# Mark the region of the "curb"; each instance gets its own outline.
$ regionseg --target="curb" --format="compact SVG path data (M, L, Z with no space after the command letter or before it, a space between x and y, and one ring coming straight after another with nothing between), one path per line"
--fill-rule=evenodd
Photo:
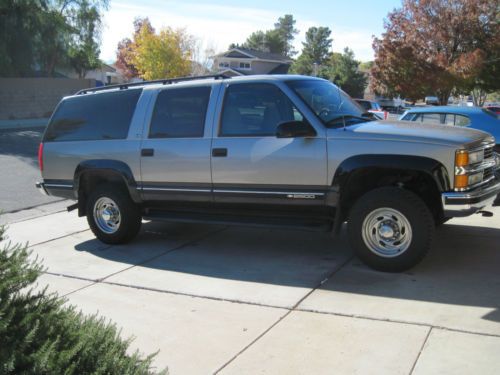
M47 118L38 118L36 119L30 119L8 120L0 120L0 130L9 130L26 128L45 127L47 126L49 119Z

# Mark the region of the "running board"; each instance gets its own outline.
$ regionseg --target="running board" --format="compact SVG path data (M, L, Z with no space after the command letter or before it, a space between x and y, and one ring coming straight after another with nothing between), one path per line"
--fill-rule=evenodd
M298 229L308 231L327 232L332 230L333 222L332 220L318 218L286 217L252 216L240 216L224 214L216 214L184 212L172 212L164 211L162 212L150 212L143 216L144 220L173 222L196 223L205 223L225 225L245 226L258 227L288 229Z

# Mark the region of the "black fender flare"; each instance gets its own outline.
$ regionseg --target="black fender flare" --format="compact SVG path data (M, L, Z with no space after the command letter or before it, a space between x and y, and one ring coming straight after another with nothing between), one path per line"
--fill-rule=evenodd
M382 174L388 171L388 170L423 173L433 180L439 193L451 190L451 181L447 169L443 164L436 160L428 157L408 155L390 154L363 154L350 157L340 163L335 172L327 199L327 204L337 207L335 215L335 230L338 231L343 218L345 214L342 203L344 194L349 185L351 177L356 172L365 169L375 170L379 169Z
M341 194L343 189L347 186L349 179L353 172L360 169L365 168L387 170L400 170L421 172L432 178L440 192L451 191L451 185L449 176L447 170L443 164L436 160L431 158L422 156L404 155L372 154L364 154L350 157L341 162L336 171L332 183L332 189Z
M86 160L81 162L77 167L74 174L74 191L76 196L78 196L81 178L85 173L102 172L120 176L126 186L133 201L140 204L142 201L138 186L131 169L126 163L117 160L103 159L93 159L91 160Z

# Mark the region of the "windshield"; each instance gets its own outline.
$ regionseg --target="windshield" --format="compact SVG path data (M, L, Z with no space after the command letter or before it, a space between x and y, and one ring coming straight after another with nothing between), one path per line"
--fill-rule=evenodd
M340 124L352 125L361 122L372 120L371 114L367 114L364 109L346 94L331 82L311 79L312 80L296 80L288 81L287 84L309 107L321 120L326 126L336 126Z

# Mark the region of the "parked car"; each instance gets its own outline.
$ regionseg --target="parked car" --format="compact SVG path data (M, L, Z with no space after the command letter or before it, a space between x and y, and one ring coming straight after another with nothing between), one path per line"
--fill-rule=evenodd
M426 105L439 105L439 99L435 96L426 96L424 101Z
M372 113L380 120L384 120L388 118L388 112L383 110L377 102L372 101L364 99L354 99L355 101L363 107L365 111Z
M496 114L486 109L475 107L451 106L439 106L437 107L416 107L405 112L400 118L400 120L409 121L421 122L430 124L447 125L459 127L466 127L484 131L493 135L496 140L495 150L500 154L500 120Z
M404 99L399 98L389 98L380 96L376 96L376 102L380 105L383 110L395 112L400 113L401 109L405 107L405 103Z
M500 180L494 174L497 163L493 153L494 139L484 132L463 128L451 132L443 127L424 125L418 127L402 122L378 122L364 116L364 110L334 84L322 79L302 76L272 75L228 78L217 75L203 78L190 77L83 90L61 101L51 118L39 150L40 167L43 180L37 184L42 192L77 201L69 209L77 209L80 216L86 216L89 226L98 239L109 244L125 243L133 239L141 228L141 219L152 220L238 224L338 232L346 220L350 245L359 257L373 268L386 271L403 271L417 264L431 247L435 225L450 217L469 215L491 205L500 191Z
M500 115L500 106L485 106L484 108L490 111L496 113L494 114Z

